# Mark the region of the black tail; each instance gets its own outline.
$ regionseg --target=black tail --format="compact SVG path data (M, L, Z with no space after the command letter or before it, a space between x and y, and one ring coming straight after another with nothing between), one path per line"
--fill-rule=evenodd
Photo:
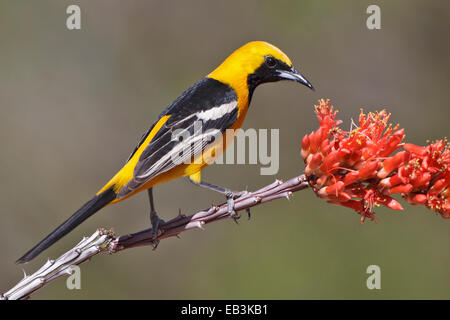
M96 196L86 203L67 220L58 227L40 242L27 252L26 254L16 261L16 263L25 263L30 261L38 255L72 230L92 215L115 199L116 195L112 188Z

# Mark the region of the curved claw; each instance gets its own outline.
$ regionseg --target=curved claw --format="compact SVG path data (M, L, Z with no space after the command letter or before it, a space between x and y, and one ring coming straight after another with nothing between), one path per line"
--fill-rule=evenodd
M152 249L153 251L156 250L160 242L160 240L154 240L153 243L153 248Z

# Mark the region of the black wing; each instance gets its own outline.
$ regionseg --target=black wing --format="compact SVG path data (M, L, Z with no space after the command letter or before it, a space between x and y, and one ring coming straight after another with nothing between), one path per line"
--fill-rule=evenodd
M180 164L185 161L189 161L191 157L188 155L196 156L200 154L220 135L235 122L238 114L236 93L231 87L216 80L208 78L204 78L188 89L161 113L158 120L163 116L170 115L170 117L156 134L142 153L134 170L134 176L127 184L118 191L117 197L121 198L139 188L150 180ZM142 144L154 126L154 124L150 129L141 139L130 158ZM190 153L185 149L190 148Z

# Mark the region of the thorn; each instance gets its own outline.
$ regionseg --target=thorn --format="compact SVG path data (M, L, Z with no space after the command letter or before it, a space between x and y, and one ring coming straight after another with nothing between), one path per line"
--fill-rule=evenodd
M284 182L280 179L276 179L275 182L279 183L277 184L280 185Z
M204 229L205 222L203 221L198 221L196 225L196 227L202 230L205 230L205 227Z
M26 271L23 269L22 270L24 275L24 279L28 278L27 277Z
M179 239L181 239L180 234L176 234L175 236Z
M287 201L288 199L289 201L292 196L293 194L290 190L289 192L287 192L286 197Z
M261 201L261 197L257 196L256 196L254 200L254 202L255 204L260 202Z
M182 212L180 207L179 210L178 217L183 218L187 217L183 214L182 213Z

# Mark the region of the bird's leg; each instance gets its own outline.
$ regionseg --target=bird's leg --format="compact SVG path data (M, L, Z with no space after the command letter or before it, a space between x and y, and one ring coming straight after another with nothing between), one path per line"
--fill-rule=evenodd
M203 181L197 182L193 180L189 177L189 181L196 185L225 195L227 199L228 213L234 219L235 223L240 217L234 210L234 200L247 193L247 191L236 192L224 187L214 185ZM248 213L250 217L250 215L249 211L246 212Z
M152 188L148 188L148 193L150 204L150 219L152 226L153 237L155 238L158 236L159 226L165 222L164 220L160 219L156 212L154 204ZM158 244L157 242L154 248L156 249L156 248Z

